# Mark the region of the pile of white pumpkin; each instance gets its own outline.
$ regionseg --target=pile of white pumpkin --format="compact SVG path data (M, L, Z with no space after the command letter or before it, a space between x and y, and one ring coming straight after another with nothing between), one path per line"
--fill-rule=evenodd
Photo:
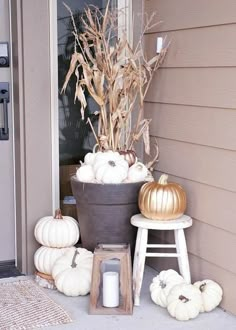
M223 295L223 291L219 284L211 280L198 281L193 284L187 284L182 276L178 274L174 269L161 271L156 277L154 277L150 286L151 298L155 304L156 304L167 309L170 315L180 321L185 321L197 317L200 312L210 312L220 304Z
M82 182L93 183L98 183L113 184L134 182L143 181L152 181L153 178L150 172L144 164L137 160L136 155L130 151L130 153L121 154L110 150L103 152L99 151L95 153L87 153L84 159L84 161L78 169L76 173L77 179Z
M93 253L83 248L75 248L74 245L78 242L80 233L77 221L71 217L67 216L62 216L60 210L57 210L55 216L49 216L41 218L37 223L35 227L34 234L36 239L42 246L34 253L34 264L36 269L43 275L48 275L53 278L56 288L61 292L68 296L74 296L85 295L90 292L91 281L93 261Z

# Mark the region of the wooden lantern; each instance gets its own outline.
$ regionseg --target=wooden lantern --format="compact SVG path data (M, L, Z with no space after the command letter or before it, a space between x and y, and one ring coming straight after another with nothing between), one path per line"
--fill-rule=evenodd
M133 310L132 287L132 275L130 249L129 244L98 244L94 252L93 267L91 288L90 295L90 304L89 313L92 314L114 315L125 314L132 314ZM105 279L104 275L111 275L109 274L117 275L119 279L118 288L119 301L116 307L105 307L105 290L107 290L112 299L112 287L109 287L109 282L105 284ZM115 267L116 272L105 272L111 267L113 260L118 262L113 264L113 271Z

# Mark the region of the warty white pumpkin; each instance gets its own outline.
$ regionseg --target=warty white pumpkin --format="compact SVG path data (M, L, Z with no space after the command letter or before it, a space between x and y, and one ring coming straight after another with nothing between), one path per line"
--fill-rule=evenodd
M56 210L55 216L47 216L40 219L37 223L34 230L34 235L37 241L42 245L49 247L59 248L70 247L74 245L78 242L79 236L79 229L77 221L71 217L67 216L62 216L61 212L60 210Z
M171 289L167 298L167 309L171 316L181 321L185 321L197 317L200 312L202 302L201 298L201 294L199 290L193 285L183 283L185 284L180 284L176 285Z
M77 169L76 174L77 179L82 182L92 182L95 178L95 176L94 171L92 165L88 164L86 165L82 165Z
M195 286L200 290L201 294L202 301L201 312L209 312L216 308L220 303L222 299L223 293L223 291L219 284L214 281L207 279L206 280L200 281L195 282L194 285Z
M98 154L95 159L93 166L95 174L95 178L100 182L110 184L108 183L113 184L120 183L124 180L126 179L128 172L129 167L128 163L118 152L114 152L109 150L110 151L103 152Z
M132 165L129 169L128 174L128 180L129 182L133 182L144 181L145 178L148 174L148 170L146 166L142 163L140 162L136 162L136 163Z
M99 150L98 152L94 153L96 152L90 152L85 155L84 160L84 164L89 165L93 165L95 160L96 156L101 153Z
M154 303L162 307L166 307L167 305L167 297L171 289L176 285L185 282L183 277L176 272L175 270L171 269L167 270L164 270L159 273L156 277L154 277L150 286L151 299L152 299Z
M92 272L93 262L93 253L83 248L75 248L67 251L62 257L58 258L53 267L52 272L52 276L55 282L55 284L58 290L68 296L74 296L85 295L90 292Z

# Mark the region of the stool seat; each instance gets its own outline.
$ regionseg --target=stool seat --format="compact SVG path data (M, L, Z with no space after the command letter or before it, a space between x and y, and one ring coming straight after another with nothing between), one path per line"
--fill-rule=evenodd
M191 283L191 279L189 265L186 242L185 238L184 229L192 226L192 219L187 215L182 215L181 217L171 220L155 220L149 219L145 217L141 214L137 214L131 217L131 224L138 228L136 240L133 268L133 280L134 302L136 306L140 305L140 295L143 277L144 268L145 262L145 257L176 257L178 260L179 269L181 274L184 278L187 283ZM148 229L153 230L174 230L175 244L148 244ZM146 252L149 248L176 249L176 252Z
M155 220L149 219L145 217L141 214L137 214L131 217L131 223L133 226L140 227L148 229L157 230L166 230L183 229L192 226L192 218L186 215L182 215L182 216L176 219L170 220Z

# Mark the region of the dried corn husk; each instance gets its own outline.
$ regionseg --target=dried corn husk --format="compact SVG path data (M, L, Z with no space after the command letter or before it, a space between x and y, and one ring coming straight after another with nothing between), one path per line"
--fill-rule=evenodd
M83 119L87 104L85 96L86 89L100 107L100 111L98 115L98 132L92 126L91 120L87 122L91 127L100 150L108 149L117 150L124 150L134 148L134 144L142 137L144 142L146 154L150 154L150 147L149 128L150 120L144 118L143 112L144 100L153 77L155 73L160 66L166 54L167 47L163 48L160 53L152 58L147 59L142 48L142 39L145 33L157 23L153 23L154 14L147 18L140 39L135 47L131 46L124 32L118 39L113 36L117 34L118 18L121 12L109 11L109 1L104 13L94 6L90 6L85 10L85 14L81 19L84 32L78 33L71 10L66 6L70 12L74 29L73 34L75 38L75 44L79 45L81 52L75 51L72 56L70 65L62 90L65 90L72 75L75 74L77 78L75 89L75 101L79 100L81 107L80 111ZM135 124L131 127L131 115L134 110L138 111L137 120Z

